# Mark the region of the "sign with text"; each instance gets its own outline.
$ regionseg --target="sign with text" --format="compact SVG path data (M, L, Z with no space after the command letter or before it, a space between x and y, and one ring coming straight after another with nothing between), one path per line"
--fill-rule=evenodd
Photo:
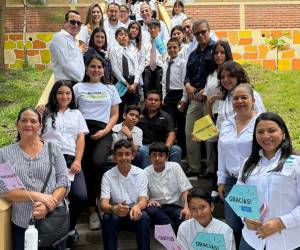
M120 97L124 96L126 93L128 89L125 83L124 83L120 81L118 81L115 85L116 88L118 92Z
M23 184L19 178L16 174L11 165L9 162L5 162L5 163L0 164L0 179L5 185L8 190L18 189L22 189L24 188Z
M225 199L226 201L238 216L256 220L260 219L260 210L258 198L257 194L257 190L256 186L240 185L234 185L233 187Z
M192 243L192 247L197 250L226 250L225 241L224 236L221 234L207 233L203 232L199 232Z
M206 141L206 140L215 136L218 135L218 130L215 125L210 116L208 115L205 116L195 121L193 131L193 135L198 139L202 141Z
M179 250L181 249L174 232L170 224L166 224L168 225L155 225L155 232L154 236L156 240L157 240L168 250Z

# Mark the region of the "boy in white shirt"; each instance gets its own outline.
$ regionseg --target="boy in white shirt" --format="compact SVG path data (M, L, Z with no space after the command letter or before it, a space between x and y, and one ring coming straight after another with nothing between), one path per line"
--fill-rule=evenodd
M146 212L142 211L147 207L147 179L143 170L130 164L133 158L133 151L132 144L126 140L119 140L114 146L114 159L117 164L116 166L105 173L102 179L101 189L100 210L104 213L102 221L102 230L104 250L117 249L118 237L118 229L123 228L127 230L132 228L136 233L137 249L142 250L150 250L150 219Z
M150 145L149 152L150 158L153 163L144 170L148 180L148 192L150 200L149 199L147 211L153 223L157 225L171 224L172 228L176 232L181 222L186 219L190 219L190 213L187 201L188 190L189 190L193 187L185 175L180 165L175 162L169 162L167 161L169 149L163 142L155 142Z

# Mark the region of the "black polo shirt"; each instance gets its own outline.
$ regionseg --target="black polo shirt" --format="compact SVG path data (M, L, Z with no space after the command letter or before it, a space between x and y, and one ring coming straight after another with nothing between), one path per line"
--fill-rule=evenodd
M207 78L209 74L209 70L211 66L213 58L212 53L212 49L215 43L214 41L210 39L207 46L202 50L201 49L200 45L191 53L188 59L186 69L186 76L184 82L185 83L190 82L192 86L199 90L204 88L206 84Z
M153 143L153 142L157 141L165 143L167 136L169 133L174 131L174 125L172 117L167 113L165 111L161 110L154 116L151 118L146 114L148 113L144 110L141 115L139 122L137 126L142 129L143 133L143 143L144 145Z

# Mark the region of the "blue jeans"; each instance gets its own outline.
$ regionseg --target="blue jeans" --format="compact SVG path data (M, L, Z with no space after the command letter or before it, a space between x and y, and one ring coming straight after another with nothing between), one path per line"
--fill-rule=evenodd
M170 150L169 152L169 156L168 161L170 161L180 163L181 159L182 151L180 147L176 145L173 145ZM143 169L150 165L151 165L151 163L149 155L149 144L145 145L143 145L143 146L139 148L139 150L143 155L143 160L141 166Z
M13 246L13 250L24 250L24 239L26 228L23 228L16 225L12 223L12 228ZM66 241L62 242L56 247L55 248L51 247L43 248L40 247L37 249L42 250L63 250L65 249Z
M119 229L131 230L136 232L137 250L150 250L150 219L148 215L145 211L142 211L142 216L140 220L136 221L130 219L129 216L124 217L120 217L114 214L104 214L102 220L102 231L104 250L117 250L118 237L118 233Z
M180 213L183 208L175 205L162 205L161 207L151 206L146 209L146 211L149 215L153 224L156 225L162 225L171 224L172 227L176 235L179 226L184 220L184 218L180 218Z
M244 225L242 222L241 218L238 216L236 214L230 206L229 206L226 201L224 205L225 219L226 223L232 228L236 244L236 248L238 249L240 243L241 237L242 229ZM236 183L237 181L237 179L232 177L228 177L226 178L225 189L225 198Z

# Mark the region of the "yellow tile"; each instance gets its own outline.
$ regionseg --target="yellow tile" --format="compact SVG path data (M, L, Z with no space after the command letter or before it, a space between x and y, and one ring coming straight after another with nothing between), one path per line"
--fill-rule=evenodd
M239 37L242 38L252 38L252 31L239 31Z
M15 49L16 47L16 42L14 41L5 41L4 44L4 49Z
M291 62L290 60L282 59L283 60L279 60L278 65L278 70L281 71L290 70L291 68Z
M46 64L50 63L51 57L50 51L48 50L42 50L40 51L41 59L42 64Z
M52 40L53 34L54 33L38 33L40 34L36 34L37 39L47 43Z

